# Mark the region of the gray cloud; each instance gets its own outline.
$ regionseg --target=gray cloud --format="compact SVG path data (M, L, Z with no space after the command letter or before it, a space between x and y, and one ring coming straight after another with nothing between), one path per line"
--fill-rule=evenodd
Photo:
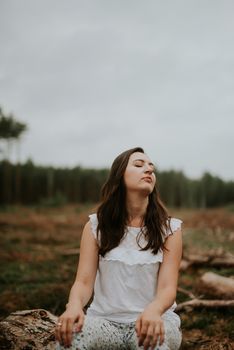
M206 170L228 179L233 178L234 168L227 155L233 147L234 78L233 17L234 4L231 0L217 1L133 1L56 1L4 0L0 6L0 32L1 48L0 71L0 103L7 112L12 111L18 118L27 121L30 129L22 144L22 158L32 157L36 162L66 165L109 166L114 157L126 148L141 144L161 169L175 168L184 170L189 176L196 177Z

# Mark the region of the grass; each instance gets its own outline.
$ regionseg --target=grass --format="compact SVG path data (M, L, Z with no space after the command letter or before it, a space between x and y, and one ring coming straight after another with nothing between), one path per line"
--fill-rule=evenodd
M219 230L214 231L208 228L199 229L188 229L184 237L183 241L186 248L187 246L191 253L199 252L201 254L206 254L210 251L214 251L218 252L222 254L223 252L227 253L234 254L234 244L230 244L232 241L232 233L230 230L224 229L219 228Z

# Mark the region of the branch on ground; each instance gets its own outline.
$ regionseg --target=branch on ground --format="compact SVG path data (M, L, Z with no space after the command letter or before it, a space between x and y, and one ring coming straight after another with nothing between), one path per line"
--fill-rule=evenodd
M176 310L177 311L187 310L197 308L204 308L202 307L209 308L215 308L230 307L234 307L234 300L206 300L195 299L181 303L177 305Z

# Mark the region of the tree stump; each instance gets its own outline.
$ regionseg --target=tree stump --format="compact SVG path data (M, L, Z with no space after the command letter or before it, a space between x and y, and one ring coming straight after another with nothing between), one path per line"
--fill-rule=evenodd
M55 349L55 344L54 329L58 318L46 310L42 309L36 309L32 310L17 311L12 313L6 318L0 322L0 350L20 350L45 349L50 350Z

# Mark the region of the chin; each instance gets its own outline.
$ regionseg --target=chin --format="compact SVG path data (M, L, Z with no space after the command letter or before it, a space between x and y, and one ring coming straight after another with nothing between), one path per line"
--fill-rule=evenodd
M146 186L140 190L142 191L140 192L144 193L145 196L147 196L151 194L153 190L152 186Z

